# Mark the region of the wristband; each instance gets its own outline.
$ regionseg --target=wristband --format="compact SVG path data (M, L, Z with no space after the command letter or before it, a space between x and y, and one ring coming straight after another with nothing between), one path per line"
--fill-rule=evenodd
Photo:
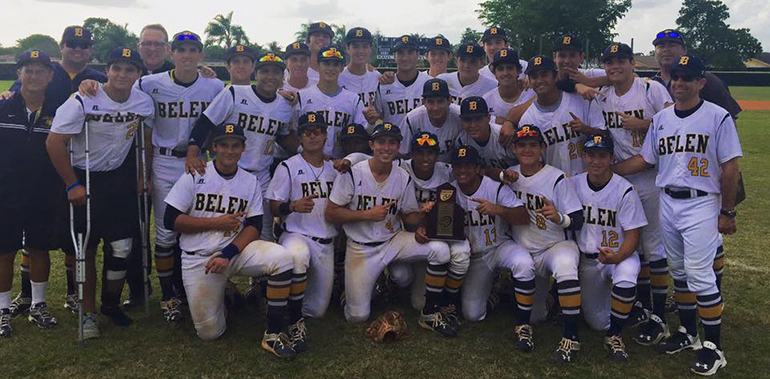
M290 202L287 202L280 204L278 209L280 214L283 216L284 216L288 215L292 213L290 205Z
M566 229L567 228L571 225L571 218L568 216L570 215L562 214L560 212L561 222L557 224L559 226Z
M66 192L68 192L76 187L81 185L80 181L78 180L70 186L66 188Z
M229 260L232 258L236 255L240 253L240 252L239 248L235 245L231 243L225 247L222 251L222 253L219 257L224 258Z
M500 182L504 182L504 170L502 170L501 172L500 170L499 176Z

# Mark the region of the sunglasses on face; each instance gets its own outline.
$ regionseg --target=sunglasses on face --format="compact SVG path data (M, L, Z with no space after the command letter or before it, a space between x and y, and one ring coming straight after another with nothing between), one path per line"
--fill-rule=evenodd
M321 128L309 128L311 129L307 129L303 130L302 135L305 137L312 137L310 136L317 137L323 135L325 131Z
M658 33L656 37L658 39L669 38L678 39L682 37L680 33L676 31L664 31L659 33Z
M678 81L691 82L697 79L695 78L697 77L690 75L671 74L671 79L674 81Z
M66 43L65 41L65 46L72 49L78 48L82 49L86 49L90 48L91 44L89 42L79 41L67 41Z

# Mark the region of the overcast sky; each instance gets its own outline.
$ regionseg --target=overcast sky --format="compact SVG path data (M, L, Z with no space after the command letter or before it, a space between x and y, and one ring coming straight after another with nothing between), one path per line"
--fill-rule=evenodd
M67 25L80 24L87 17L103 17L119 24L128 24L128 28L138 34L143 24L162 23L173 34L186 28L202 35L206 24L217 14L235 10L233 23L242 25L252 41L262 44L277 40L282 47L293 41L300 24L309 21L323 21L350 27L363 26L374 32L378 30L385 36L397 36L410 33L420 33L430 36L442 33L453 43L458 43L462 30L468 27L484 30L475 12L479 0L396 0L374 1L335 0L245 1L223 0L216 1L179 0L0 0L0 14L4 15L0 36L1 46L14 46L17 40L34 33L48 34L58 40ZM682 1L670 0L633 0L633 7L617 25L618 40L628 43L634 38L636 52L652 51L651 41L657 31L673 26ZM750 28L753 35L761 41L765 51L770 51L770 28L766 25L770 17L770 0L722 0L730 7L731 18L727 21L735 28L743 27ZM381 4L379 11L374 4Z

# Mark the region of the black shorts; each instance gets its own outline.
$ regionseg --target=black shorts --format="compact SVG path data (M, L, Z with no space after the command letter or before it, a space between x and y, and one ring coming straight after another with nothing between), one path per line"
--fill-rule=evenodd
M124 164L116 170L104 172L90 172L90 234L87 249L95 249L101 240L107 243L133 237L138 231L138 208L136 171L134 164ZM85 233L86 227L86 206L74 207L75 229L76 235L80 232ZM67 254L74 254L74 250L69 226L70 220L68 213L64 220L66 235L62 237L63 250ZM85 174L83 170L75 169L76 174L81 183L85 184Z
M37 211L23 208L0 208L0 254L15 253L23 247L28 247L33 249L45 251L54 250L58 248L58 228L56 209L52 208Z

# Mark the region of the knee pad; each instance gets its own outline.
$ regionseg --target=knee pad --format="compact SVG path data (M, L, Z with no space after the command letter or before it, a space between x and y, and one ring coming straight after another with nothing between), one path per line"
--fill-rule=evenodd
M130 254L132 242L131 238L111 242L112 251L105 256L106 278L109 280L120 280L125 279L127 267L127 259Z
M132 238L128 238L111 242L110 243L113 252L112 255L118 258L124 258L122 259L128 258L132 248L132 242L133 242Z

